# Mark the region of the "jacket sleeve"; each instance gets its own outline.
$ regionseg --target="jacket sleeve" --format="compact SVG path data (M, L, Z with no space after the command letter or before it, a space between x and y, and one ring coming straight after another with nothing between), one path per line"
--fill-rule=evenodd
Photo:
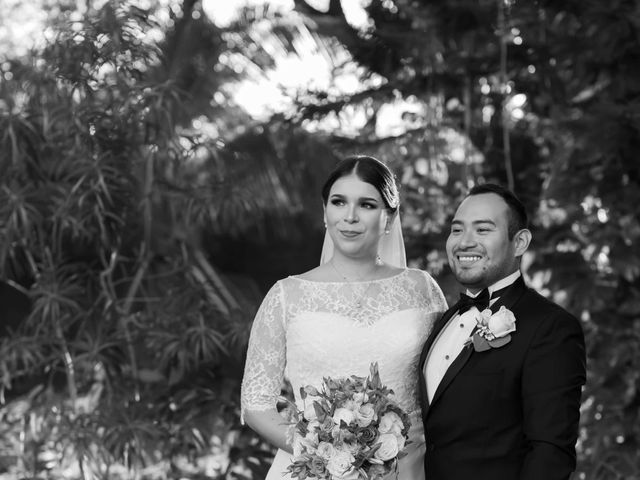
M551 315L541 319L525 358L522 379L523 428L528 447L521 472L520 480L567 480L575 469L576 463L575 447L578 435L581 395L581 391L586 379L586 365L584 336L578 320L563 310L557 308Z

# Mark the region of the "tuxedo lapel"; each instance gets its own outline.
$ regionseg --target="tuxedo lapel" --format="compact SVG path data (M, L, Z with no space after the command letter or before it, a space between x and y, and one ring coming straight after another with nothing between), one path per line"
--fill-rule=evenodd
M422 370L428 355L429 350L435 340L444 327L455 313L457 312L458 308L457 304L456 304L445 312L439 320L435 324L423 347L420 358L419 367Z
M423 347L420 358L419 365L420 378L419 385L419 391L422 408L422 414L423 420L425 420L429 407L429 403L426 385L426 379L423 373L425 364L430 348L441 331L458 309L457 304L444 313L441 317L435 324Z
M467 362L474 351L472 344L470 343L463 347L463 349L451 364L445 373L436 390L430 405L434 404L442 394L442 393L456 376Z
M432 400L428 406L432 406L439 398L443 392L458 374L471 357L474 352L473 345L470 343L464 347L460 353L448 368L437 388ZM491 312L496 313L502 305L508 308L515 304L520 297L525 293L526 287L523 279L520 276L500 297L491 307ZM438 332L434 331L428 339L423 355L426 360L425 352L432 345ZM440 330L444 327L449 319L457 310L457 306L454 306L448 313L453 309L453 313L449 314L445 322L438 325ZM420 364L422 369L424 364L424 358ZM474 328L472 335L475 331Z
M517 301L526 291L526 286L522 277L522 275L513 282L513 283L498 299L490 308L493 313L495 313L499 310L501 306L505 306L507 308L511 308Z

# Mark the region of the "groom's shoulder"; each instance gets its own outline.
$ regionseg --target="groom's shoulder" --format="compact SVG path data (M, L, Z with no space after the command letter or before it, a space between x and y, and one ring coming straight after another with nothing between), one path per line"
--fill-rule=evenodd
M548 318L556 319L562 321L568 321L574 323L580 323L575 316L563 307L549 298L543 295L535 289L527 285L525 294L523 297L522 308L536 314L537 317L542 315Z

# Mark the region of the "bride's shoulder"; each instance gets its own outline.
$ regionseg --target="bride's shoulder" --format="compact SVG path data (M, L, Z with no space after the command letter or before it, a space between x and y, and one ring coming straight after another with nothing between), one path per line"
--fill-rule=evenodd
M407 278L414 282L418 282L429 286L437 284L435 280L428 271L416 268L407 268Z
M394 279L401 276L406 273L408 273L410 269L403 267L398 267L390 265L384 265L379 274L380 278L385 279Z
M328 282L333 280L333 272L328 268L326 264L323 264L308 271L289 277L290 278L315 282Z
M433 304L441 306L442 308L446 309L446 300L439 284L429 272L425 270L414 268L407 268L408 273L407 278L412 279L412 283L418 286L419 289L423 291L424 297L425 299L429 299Z

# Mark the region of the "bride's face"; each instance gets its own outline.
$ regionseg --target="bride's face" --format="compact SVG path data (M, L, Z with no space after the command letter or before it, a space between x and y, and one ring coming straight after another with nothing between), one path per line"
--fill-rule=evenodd
M379 240L383 234L389 217L380 192L372 185L361 180L355 174L339 178L331 188L325 208L325 218L328 232L334 243L336 250L347 256L354 257L374 257L377 253Z

